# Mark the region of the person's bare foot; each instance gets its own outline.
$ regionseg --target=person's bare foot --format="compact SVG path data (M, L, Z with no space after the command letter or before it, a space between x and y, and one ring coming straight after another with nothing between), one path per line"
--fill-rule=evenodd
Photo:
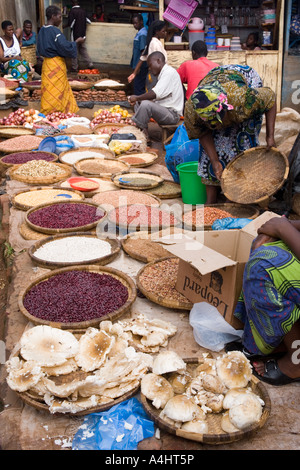
M282 373L291 378L299 378L300 376L300 364L294 364L288 354L285 354L284 356L277 360L277 363L279 368ZM263 376L265 371L264 366L264 361L253 361L253 366L255 370L259 375Z

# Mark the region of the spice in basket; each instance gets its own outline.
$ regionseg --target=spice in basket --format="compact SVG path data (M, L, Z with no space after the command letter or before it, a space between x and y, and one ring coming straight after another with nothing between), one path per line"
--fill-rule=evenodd
M157 207L143 205L139 204L128 206L118 207L109 212L109 220L117 225L124 226L130 226L131 228L146 227L150 228L153 227L167 227L176 225L180 222L172 213L161 209Z
M54 155L50 153L44 152L35 151L32 151L28 152L20 152L7 155L0 160L4 163L12 165L17 164L22 164L35 160L42 160L50 162L54 160Z
M42 140L42 138L34 135L23 135L25 136L20 136L9 139L6 140L0 143L0 152L6 153L7 152L20 152L28 150L33 150L38 148Z
M158 259L170 256L170 253L158 243L152 241L147 239L132 238L128 238L124 243L124 248L126 252L134 257L143 258L149 262L158 260Z
M31 288L26 294L23 301L24 306L30 314L37 318L49 321L65 323L75 323L87 321L102 317L119 309L125 304L129 296L127 287L120 281L112 275L77 270L72 270L55 275Z
M65 170L57 165L53 163L42 160L33 160L21 165L21 166L16 169L15 174L20 176L36 178L45 177L57 176L65 174Z
M44 189L40 190L36 190L25 192L18 194L14 197L15 202L22 205L29 207L33 207L40 204L43 204L59 200L68 199L81 200L82 196L72 191L63 190L57 189Z
M108 191L98 194L93 197L93 201L97 204L104 205L109 205L115 207L135 204L137 200L139 204L146 205L155 206L159 206L159 201L146 192L131 190L125 190Z
M80 161L78 165L78 169L83 172L91 175L110 174L116 173L126 166L121 163L104 159L94 158L95 159Z
M189 303L188 299L176 290L175 286L176 284L178 270L179 260L178 258L169 258L147 266L146 266L139 278L139 281L144 290L167 301Z
M187 213L183 216L183 220L186 225L195 226L211 225L218 219L223 219L228 217L233 218L232 214L224 210L218 208L212 207L205 207L203 208L199 208L194 210Z
M123 185L133 186L138 187L147 187L152 186L157 181L153 179L153 178L141 176L131 176L127 174L118 178L118 182Z
M86 262L102 258L111 254L111 246L109 242L99 239L96 237L73 236L71 237L65 237L51 241L43 245L34 252L34 256L42 261L62 263Z
M28 215L28 221L34 225L40 227L52 229L64 229L80 227L95 223L103 218L105 214L101 209L91 205L82 203L82 204L74 202L75 203L57 203L35 210Z

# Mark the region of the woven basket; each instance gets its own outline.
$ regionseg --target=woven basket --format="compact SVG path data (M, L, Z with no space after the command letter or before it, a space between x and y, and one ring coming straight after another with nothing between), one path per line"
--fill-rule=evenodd
M106 78L102 78L104 79L101 79L94 85L97 90L107 90L105 89L117 90L124 89L125 87L125 85L121 83L113 85L107 85L107 84L102 85L102 80L103 82L111 79ZM115 82L116 82L116 80L112 80Z
M16 163L17 164L8 163L4 162L4 158L8 156L6 155L0 158L0 160L1 164L7 169L14 166L15 165L21 165ZM40 152L38 153L42 153L46 155L51 155L52 157L51 163L52 162L57 162L58 158L59 157L55 154L51 152L38 151ZM14 154L9 154L9 156L15 155L17 156L25 152L17 152ZM35 153L34 151L33 154ZM51 160L46 160L49 161Z
M131 167L136 168L144 168L153 165L158 158L159 158L158 154L150 152L143 152L145 153L140 152L134 153L135 152L127 154L122 154L122 156L118 158L118 160L128 163ZM144 162L138 163L132 163L131 164L130 159L135 157L136 158L140 158L145 161ZM127 159L129 160L126 162L126 158Z
M134 221L127 223L121 223L114 220L113 217L114 212L118 209L126 208L130 214L134 214L138 212L139 206L141 206L141 212L145 209L149 210L151 213L151 208L153 207L153 210L161 210L163 212L168 213L156 206L152 206L137 203L135 204L130 204L118 206L117 208L111 209L108 213L108 220L114 227L114 225L119 229L123 229L130 232L131 230L138 231L149 231L149 232L162 230L166 228L177 227L182 225L182 221L175 216L177 215L173 215L175 219L174 223L169 222L165 224L161 223L158 225L153 224L145 225L137 225ZM136 222L138 223L138 218Z
M9 169L9 175L11 179L19 181L28 184L32 184L36 185L41 184L53 184L66 179L70 177L73 172L69 166L58 163L52 163L63 170L64 170L62 174L42 177L32 177L20 175L16 174L17 169L22 165L15 165Z
M37 149L42 141L44 137L42 136L30 135L22 136L18 135L18 136L14 138L10 138L0 143L0 153L7 154L21 152L28 152ZM22 143L21 138L26 138L27 142ZM18 139L13 141L14 147L12 150L12 139Z
M164 179L155 173L137 170L133 170L129 172L123 172L113 175L111 179L115 185L121 188L129 189L142 190L149 190L159 186L164 183ZM152 181L154 181L146 185L137 185L125 183L120 181L121 177L125 182L127 176L134 176L138 178L144 176Z
M164 295L158 295L145 289L143 285L140 280L143 273L150 267L168 259L173 258L177 258L172 255L171 256L164 258L148 263L143 267L141 268L136 277L136 284L138 289L146 298L159 305L165 307L173 309L183 310L188 311L192 309L193 305L187 298L185 303L185 301L180 301L167 299Z
M126 126L126 124L122 123L101 123L103 124L99 124L94 127L93 130L95 134L101 134L101 132L97 132L104 128L107 129L111 129L113 134L114 131L115 133L115 129L121 128Z
M96 264L102 266L106 265L111 262L117 257L120 252L121 248L119 241L115 239L108 238L102 239L111 245L111 253L105 256L93 259L80 262L55 262L45 261L35 256L36 251L43 246L48 243L59 239L72 237L99 238L96 234L90 233L76 232L67 235L65 234L55 235L39 241L29 248L28 253L32 260L35 264L44 268L53 269L57 269L69 266L75 266L92 264Z
M11 201L12 205L17 209L21 210L26 211L30 210L33 206L40 205L41 203L30 205L23 204L17 201L16 197L22 194L30 192L37 192L53 190L57 191L60 189L53 187L37 187L39 188L35 188L24 190L19 191L12 196ZM72 189L66 189L65 191L61 190L61 193L76 194L78 195L79 199L72 199L72 202L75 202L79 200L84 200L85 196L79 191L77 191L71 188ZM58 200L60 201L58 202L64 202L70 198L62 198ZM54 202L56 200L52 199L47 202L49 203Z
M20 294L18 299L18 303L21 313L30 321L35 325L42 324L63 329L78 331L85 330L90 327L98 327L100 322L106 320L114 321L129 312L136 298L137 293L134 281L126 274L116 269L104 266L92 265L85 265L79 266L67 267L51 271L51 272L43 275L31 282ZM45 281L51 277L66 272L75 270L80 271L94 272L101 274L107 274L119 280L128 290L128 299L122 307L112 312L108 313L100 318L96 318L91 320L74 323L51 322L46 320L40 319L34 316L28 312L23 303L25 296L30 289L41 282Z
M156 188L149 190L150 193L157 196L161 199L170 199L177 198L181 197L181 185L171 181L164 181L162 185L161 185Z
M26 128L23 126L0 126L0 137L6 139L23 136L26 135L34 135L35 131L32 129Z
M126 238L121 241L122 247L126 254L127 254L132 258L147 264L147 263L155 261L173 255L166 250L163 246L163 254L160 254L156 251L159 244L148 239L143 240L148 244L146 245L153 248L152 253L147 253L146 249L141 248L140 250L133 246L130 246L130 243L139 239L135 238L131 238L129 234Z
M106 73L102 73L102 72L98 74L90 74L78 73L78 79L87 80L91 81L94 83L102 79L108 79L108 74Z
M73 201L67 200L69 201L61 201L38 205L28 210L25 216L25 221L30 228L35 231L51 235L56 234L65 233L70 233L82 231L88 231L94 229L100 221L101 223L107 218L107 213L104 208L101 208L104 214L102 218L92 223L87 224L83 226L70 228L59 228L61 229L41 227L34 224L30 222L28 218L30 214L37 210L57 204L83 204L95 207L99 209L101 207L93 203L85 200L77 201Z
M99 158L104 157L112 158L115 156L114 152L108 149L104 148L85 147L81 147L83 148L70 150L63 152L61 152L59 156L59 161L65 165L67 165L73 167L74 163L69 163L65 161L64 162L64 157L68 155L69 154L77 153L79 154L85 152L90 151L96 154L99 154ZM92 158L90 157L83 157L86 158Z
M202 208L213 208L222 210L228 212L232 217L237 218L242 218L255 219L259 214L259 209L249 205L245 205L230 203L225 203L223 204L205 204ZM196 231L197 230L212 230L212 224L208 224L200 225L190 224L184 221L184 216L183 217L184 229ZM192 210L183 215L187 215L195 209L192 209Z
M97 204L104 206L108 204L110 208L117 207L124 205L124 200L129 206L133 203L127 203L126 195L128 195L127 190L121 189L122 190L115 189L114 191L105 191L104 193L97 193L97 194L93 196L92 201ZM138 201L141 196L146 196L152 199L147 200L147 205L155 206L157 207L161 206L161 202L159 198L147 192L141 192L135 191L133 195L137 195L135 200ZM118 204L113 204L110 198L113 197L118 197ZM106 197L109 199L105 201ZM109 194L104 194L106 192ZM122 199L120 202L120 197ZM122 198L126 198L126 200Z
M35 80L37 81L29 82L25 82L23 86L30 91L40 90L41 88L42 83L41 80Z
M94 86L94 83L90 81L85 81L69 80L69 84L70 84L72 90L77 91L85 90L90 89Z
M281 188L288 176L289 170L289 166L287 157L277 149L272 148L268 151L266 147L260 146L243 152L229 162L222 174L221 181L221 185L224 195L230 200L237 203L246 204L260 203L271 196Z
M216 445L229 444L244 439L249 439L264 426L270 415L271 407L271 401L266 388L259 380L258 380L253 375L248 387L264 401L263 413L258 423L251 425L245 429L229 433L222 430L221 425L221 421L223 413L208 413L206 416L206 421L208 425L209 431L207 434L199 434L185 431L169 423L160 417L161 409L155 408L149 400L141 393L141 402L146 412L159 428L173 435L186 439L199 442L203 444ZM191 372L199 365L199 360L196 358L183 359L187 366L187 370Z
M118 168L117 172L129 171L130 165L123 162L120 162L114 158L105 157L100 159L93 159L85 158L87 159L82 159L74 164L74 168L78 174L83 176L90 177L110 178L116 173L115 169L110 171L110 168ZM85 163L90 162L94 160L100 161L103 165L107 166L107 171L101 171L92 173L92 172L85 171L84 167Z
M21 54L22 58L28 62L33 66L37 64L36 46L34 45L31 46L21 47Z
M41 240L46 238L49 236L46 234L44 234L36 231L32 229L25 223L22 223L19 229L20 234L24 239L29 241L36 240Z

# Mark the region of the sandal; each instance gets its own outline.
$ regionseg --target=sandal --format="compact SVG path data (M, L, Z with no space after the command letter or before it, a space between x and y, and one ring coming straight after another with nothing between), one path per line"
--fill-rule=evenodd
M257 378L269 384L278 386L280 385L284 385L296 382L300 382L300 378L291 378L286 375L281 371L279 367L276 359L270 359L264 363L264 371L263 375L257 373L254 368L252 372Z
M266 356L266 355L252 353L246 349L243 345L242 341L237 340L226 344L224 348L226 352L235 351L239 351L243 353L247 358L247 359L251 361L258 360L265 361L266 359L268 360L271 358L279 358L283 356L285 352L279 352L271 354Z

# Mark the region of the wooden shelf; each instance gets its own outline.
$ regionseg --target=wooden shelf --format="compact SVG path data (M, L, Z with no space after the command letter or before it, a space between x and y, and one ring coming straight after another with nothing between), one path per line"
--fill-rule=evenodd
M159 11L158 8L144 7L128 6L120 4L120 6L119 4L120 10L131 10L135 11L150 12L157 12Z

